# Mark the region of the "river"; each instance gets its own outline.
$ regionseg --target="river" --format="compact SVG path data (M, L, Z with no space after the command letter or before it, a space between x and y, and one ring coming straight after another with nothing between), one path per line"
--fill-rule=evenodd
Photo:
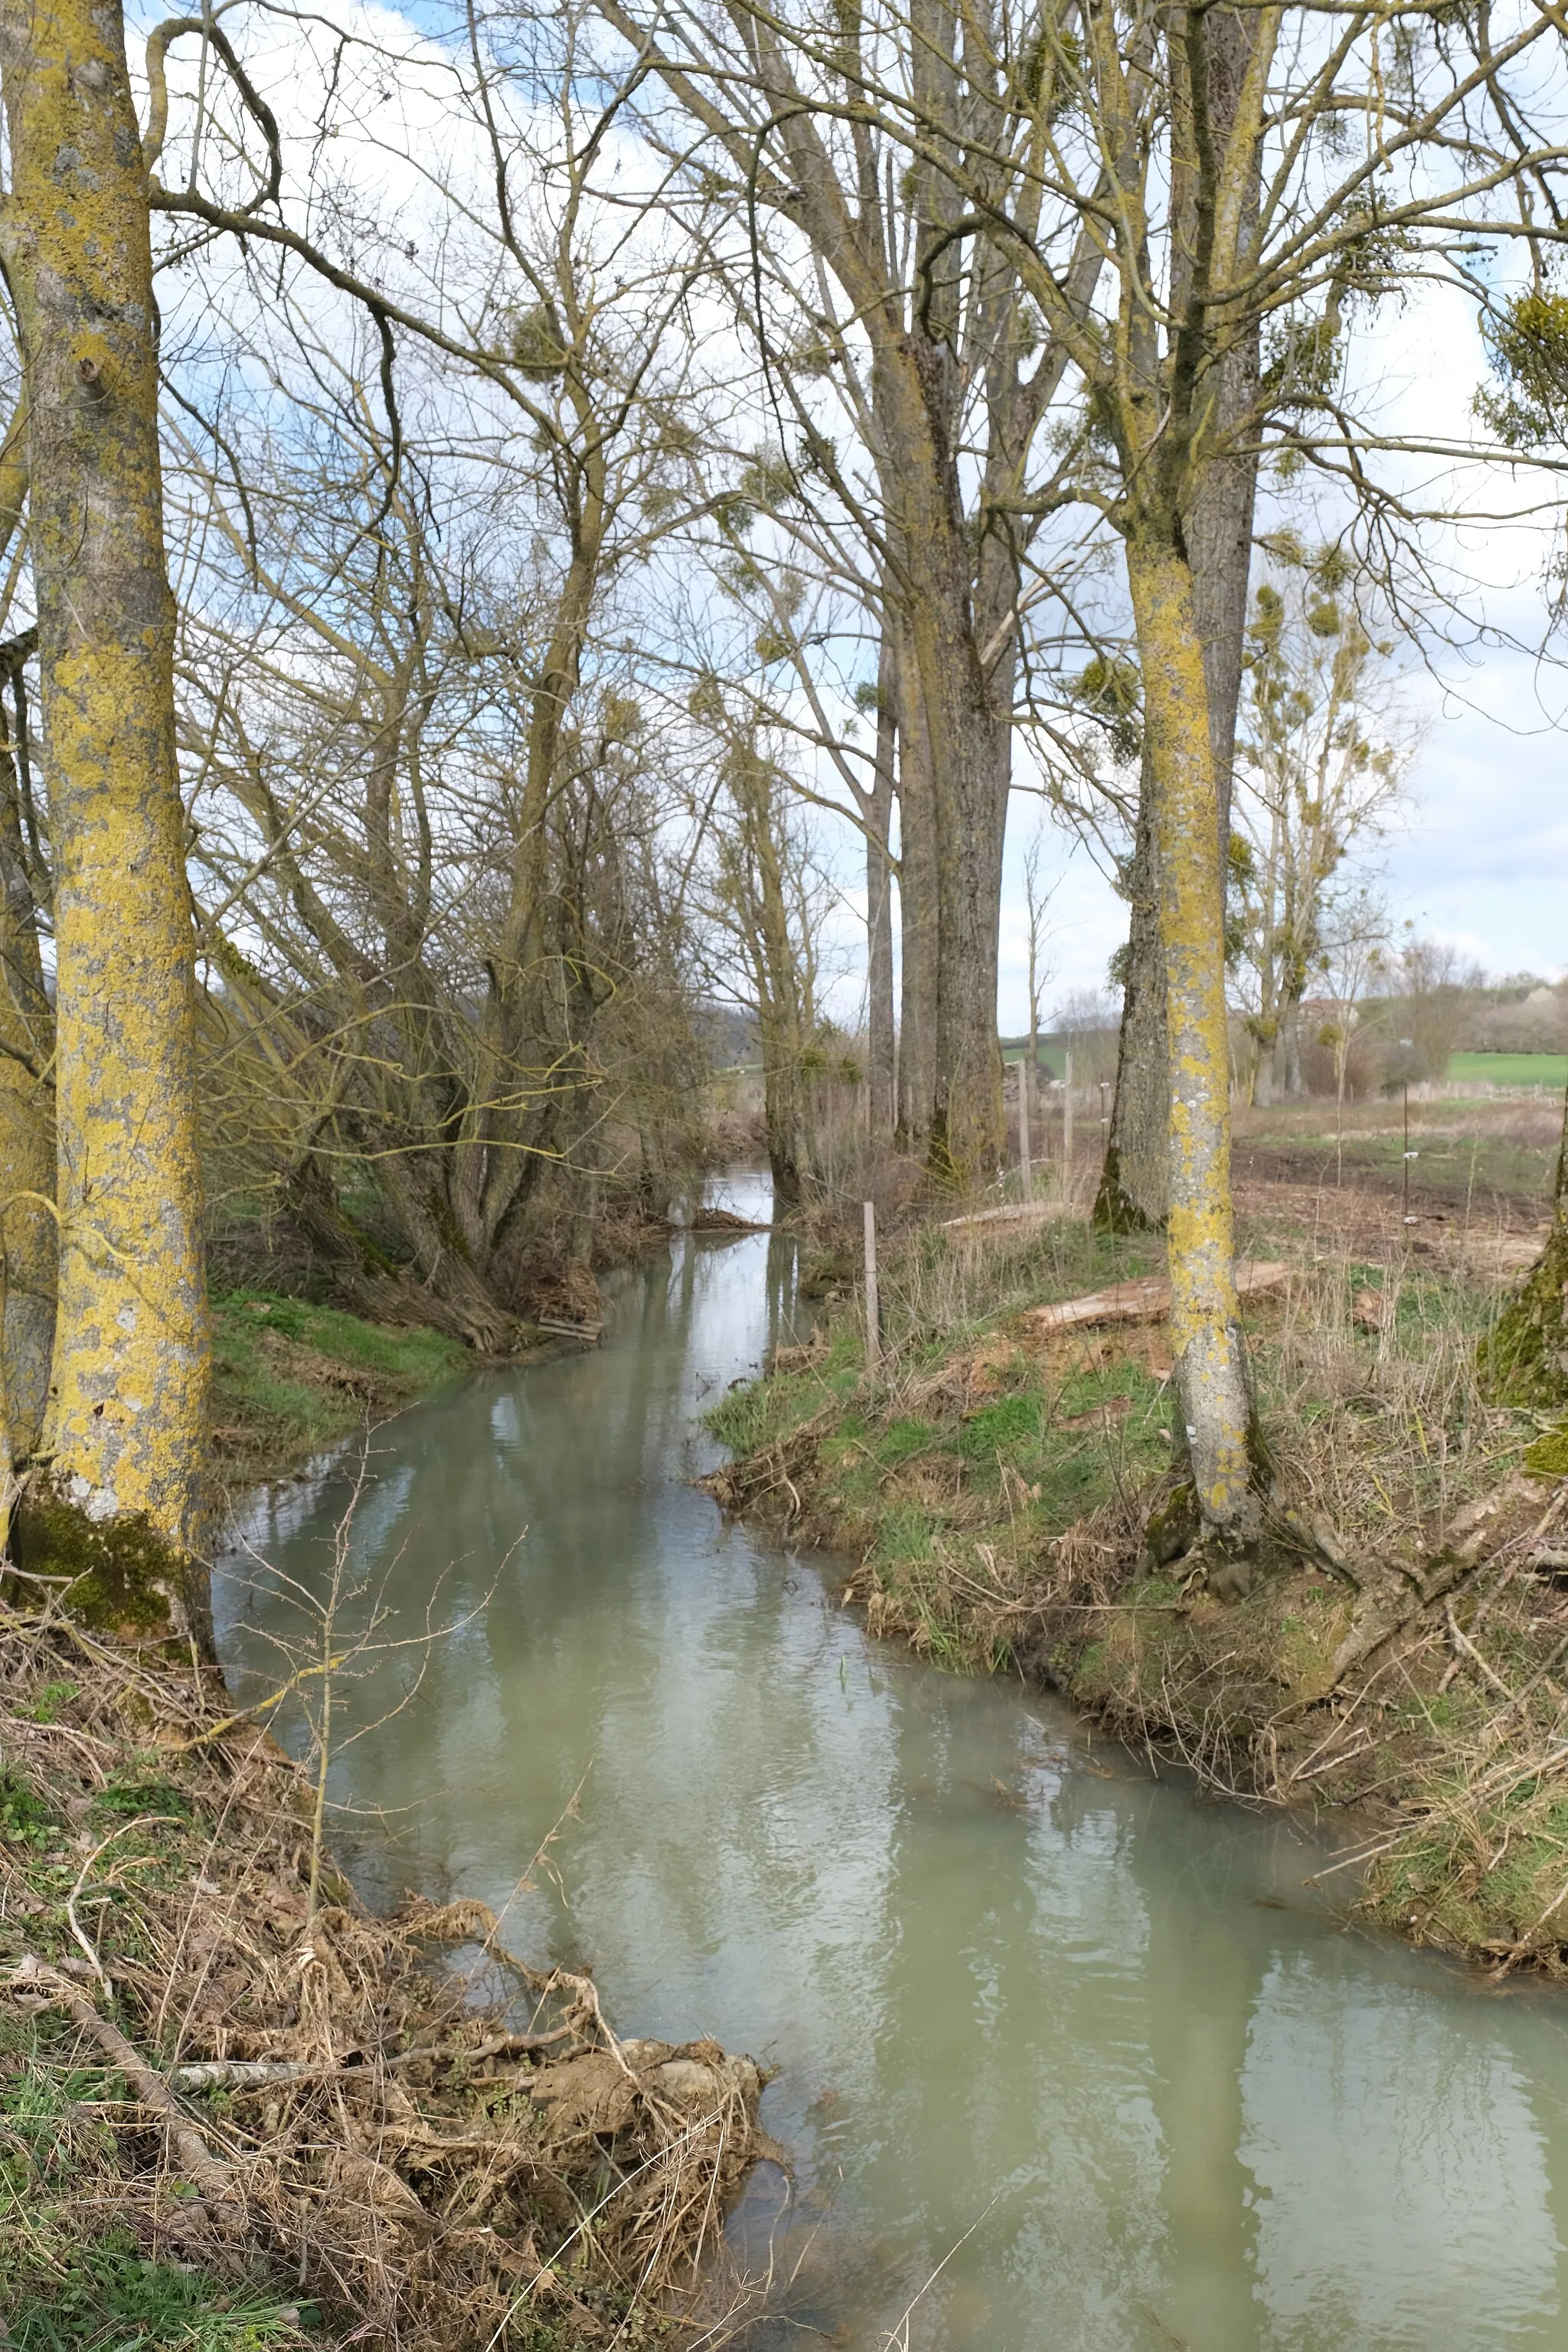
M1333 1851L1298 1822L1202 1801L1089 1737L1067 1709L1013 1683L952 1678L873 1640L835 1600L831 1570L721 1517L689 1481L716 1456L700 1416L792 1326L792 1245L764 1236L690 1238L616 1286L603 1346L532 1370L483 1374L379 1430L341 1557L340 1646L374 1640L336 1683L333 1840L368 1895L473 1894L507 1911L505 1940L531 1958L589 1964L620 2030L680 2041L703 2031L775 2066L763 2121L794 2156L794 2182L761 2167L731 2231L742 2260L776 2251L774 2315L749 2341L947 2352L1561 2352L1568 2343L1568 1994L1527 1982L1501 1988L1348 1925L1342 1876L1310 1885ZM253 1689L314 1633L353 1478L353 1455L263 1496L219 1584L223 1645L231 1674ZM765 1215L766 1184L732 1178L721 1197Z

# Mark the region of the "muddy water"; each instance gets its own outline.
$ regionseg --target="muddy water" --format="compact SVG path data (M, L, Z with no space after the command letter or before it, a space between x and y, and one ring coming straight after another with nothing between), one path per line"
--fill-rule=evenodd
M1330 1881L1304 1885L1329 1856L1298 1827L1196 1801L1089 1740L1064 1711L1012 1685L949 1679L867 1639L814 1565L723 1521L688 1481L711 1454L697 1416L791 1324L793 1273L784 1243L689 1241L622 1286L602 1349L550 1367L480 1379L384 1430L347 1543L347 1626L384 1609L383 1639L457 1623L439 1643L392 1652L339 1690L338 1836L371 1891L469 1892L506 1907L510 1942L593 1968L622 2028L679 2039L703 2029L777 2065L763 2119L797 2158L793 2188L763 2167L733 2231L745 2259L775 2248L779 2309L756 2343L834 2342L879 2352L891 2335L923 2352L1460 2352L1568 2347L1568 1995L1477 1981L1345 1927ZM271 1570L238 1559L225 1587L227 1655L240 1674L269 1675L269 1640L308 1637L304 1596L324 1592L350 1482L342 1470L272 1492L249 1532Z

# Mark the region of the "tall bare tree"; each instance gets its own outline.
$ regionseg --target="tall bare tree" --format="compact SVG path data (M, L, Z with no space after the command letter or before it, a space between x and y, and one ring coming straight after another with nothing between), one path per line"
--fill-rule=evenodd
M623 0L603 0L603 12L676 103L678 120L649 115L649 133L707 186L725 183L752 242L752 282L800 287L811 373L836 367L846 410L872 460L874 495L852 483L801 380L802 344L757 305L772 386L811 464L860 519L873 551L863 574L878 582L895 685L903 946L901 1092L907 1137L942 1181L967 1184L1000 1164L1003 1128L995 1005L1001 864L1031 537L1051 505L1041 429L1060 391L1066 361L1026 297L1018 252L1001 241L973 244L963 225L973 201L1018 215L1037 247L1055 242L1040 174L1041 121L1017 89L1041 43L1033 18L984 26L947 0L907 13L841 10L830 26L805 12L770 14L738 0L679 19L645 19ZM1060 267L1080 309L1089 302L1100 268L1099 241L1074 224Z
M1250 628L1247 733L1232 802L1231 876L1239 966L1251 981L1245 1015L1255 1050L1247 1081L1254 1101L1271 1101L1277 1068L1288 1097L1303 1091L1300 1008L1321 959L1323 929L1333 895L1344 888L1347 858L1384 829L1400 791L1405 761L1387 722L1391 713L1376 709L1375 666L1392 648L1374 642L1359 605L1353 568L1337 547L1300 553L1293 571L1279 565L1279 556L1299 551L1275 539L1271 550L1282 585L1268 580L1258 589Z
M21 347L30 475L30 537L53 855L59 1249L58 1307L43 1449L49 1498L31 1509L35 1546L95 1580L110 1615L168 1607L201 1639L207 1627L199 1517L209 1365L194 1074L194 943L184 873L174 720L174 610L164 560L158 419L158 363L146 174L118 7L13 5L0 13L0 69L12 166L0 234Z
M1194 527L1205 503L1271 429L1290 453L1349 473L1359 496L1394 509L1396 490L1367 487L1363 459L1386 438L1355 419L1339 354L1347 312L1413 267L1462 288L1453 248L1467 232L1533 236L1536 202L1563 173L1563 144L1523 129L1554 65L1555 26L1531 14L1496 38L1490 18L1456 34L1416 9L1400 13L1395 45L1383 17L1258 11L1226 79L1211 48L1211 8L1148 11L1106 4L1045 29L1039 96L1025 100L1040 138L1040 182L1100 239L1106 271L1092 311L1037 236L1037 216L984 205L982 173L969 174L973 207L952 228L1016 253L1025 287L1086 386L1096 435L1084 444L1080 494L1119 534L1142 677L1147 795L1155 856L1170 1068L1169 1230L1173 1341L1194 1487L1220 1590L1238 1588L1262 1517L1250 1398L1234 1287L1223 873L1227 792L1214 656L1224 642L1229 677L1238 673L1234 575L1224 630L1195 573ZM1265 325L1279 341L1279 358L1247 397L1251 353ZM1339 131L1347 115L1369 125L1364 150L1346 158ZM1216 545L1240 544L1240 493L1214 533ZM940 107L910 108L922 138L941 138Z

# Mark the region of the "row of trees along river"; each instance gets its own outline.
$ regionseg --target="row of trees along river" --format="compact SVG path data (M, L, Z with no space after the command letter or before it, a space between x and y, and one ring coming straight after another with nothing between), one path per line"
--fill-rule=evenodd
M1003 842L1011 792L1027 790L1120 845L1130 915L1121 1063L1100 1211L1111 1224L1167 1221L1183 1415L1210 1537L1245 1542L1257 1509L1232 1271L1225 956L1231 782L1255 549L1299 500L1338 552L1315 576L1322 641L1352 572L1396 618L1466 594L1430 556L1444 519L1433 467L1560 464L1568 315L1554 276L1564 205L1563 33L1557 13L941 0L826 11L705 0L674 16L621 0L395 16L230 6L135 31L114 5L6 0L0 19L9 422L0 469L8 713L0 763L5 1449L26 1483L17 1540L156 1586L199 1638L207 1624L200 1504L210 1354L202 1249L215 1202L280 1202L368 1307L409 1303L488 1349L508 1344L525 1257L549 1217L602 1186L659 1192L681 1158L714 995L750 1003L770 1072L775 1166L795 1181L789 1087L818 1013L809 956L812 814L831 808L865 846L869 1132L961 1192L992 1178L1005 1141L995 1014ZM1381 394L1387 313L1418 282L1483 323L1498 373L1470 436L1409 436Z

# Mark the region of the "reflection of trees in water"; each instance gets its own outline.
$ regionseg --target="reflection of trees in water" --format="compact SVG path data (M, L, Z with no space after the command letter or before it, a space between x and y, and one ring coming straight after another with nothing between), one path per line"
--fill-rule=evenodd
M611 1345L540 1373L479 1381L384 1433L384 1473L356 1528L357 1562L407 1623L445 1567L444 1616L472 1608L528 1524L486 1614L434 1649L415 1706L350 1754L334 1793L391 1809L384 1880L503 1895L592 1763L581 1811L509 1927L519 1948L597 1960L615 2005L655 2032L709 2028L789 2062L773 2100L826 2178L840 2150L852 2179L803 2276L795 2315L851 2315L869 2346L979 2215L982 2223L918 2307L921 2352L983 2352L1010 2341L1058 2352L1323 2352L1421 2346L1554 2347L1568 2116L1545 2085L1568 2079L1557 2015L1529 1998L1483 2005L1422 1964L1253 1907L1258 1831L1142 1784L1108 1783L1061 1761L1027 1708L868 1650L849 1622L804 1597L810 1575L717 1520L684 1481L698 1370L719 1375L791 1335L794 1245L780 1235L729 1244L685 1242L626 1288ZM285 1488L258 1539L298 1575L324 1564L344 1484ZM344 1695L351 1720L387 1701L374 1685ZM265 1671L241 1615L229 1655ZM261 1578L252 1605L266 1617L287 1604Z
M1531 2002L1489 2000L1481 1983L1397 1951L1327 1943L1274 1955L1256 2004L1244 2088L1247 2158L1261 2185L1258 2216L1258 2295L1270 2316L1260 2340L1272 2352L1345 2345L1557 2348L1563 2341L1559 2270L1563 2257L1552 2206L1568 2157L1562 2103L1548 2085L1561 2077L1563 2030Z
M1141 1890L1148 1927L1143 1969L1150 2096L1159 2129L1163 2284L1148 2311L1151 2344L1165 2336L1205 2352L1252 2352L1258 2340L1253 2279L1256 2257L1255 2185L1243 2161L1242 2083L1263 1958L1252 1922L1236 1917L1248 1889L1205 1885L1190 1837L1167 1834L1180 1826L1169 1803L1149 1811L1127 1847L1128 1864Z
M1063 1805L1040 1801L1059 1768L1040 1726L1023 1708L999 1718L994 1692L910 1673L899 1679L897 1814L882 1934L867 1952L872 1972L862 2004L876 2024L852 2167L856 2204L898 2219L878 2321L889 2326L921 2284L951 2257L921 2302L916 2339L929 2352L1025 2340L1081 2352L1129 2352L1129 2314L1157 2285L1158 2174L1138 2003L1146 1923L1126 1862L1124 1809L1091 1780ZM1016 1740L1011 1756L997 1737L1006 1727Z
M798 1247L794 1235L775 1231L768 1236L765 1277L766 1345L769 1359L780 1345L793 1342L797 1329L797 1306Z

